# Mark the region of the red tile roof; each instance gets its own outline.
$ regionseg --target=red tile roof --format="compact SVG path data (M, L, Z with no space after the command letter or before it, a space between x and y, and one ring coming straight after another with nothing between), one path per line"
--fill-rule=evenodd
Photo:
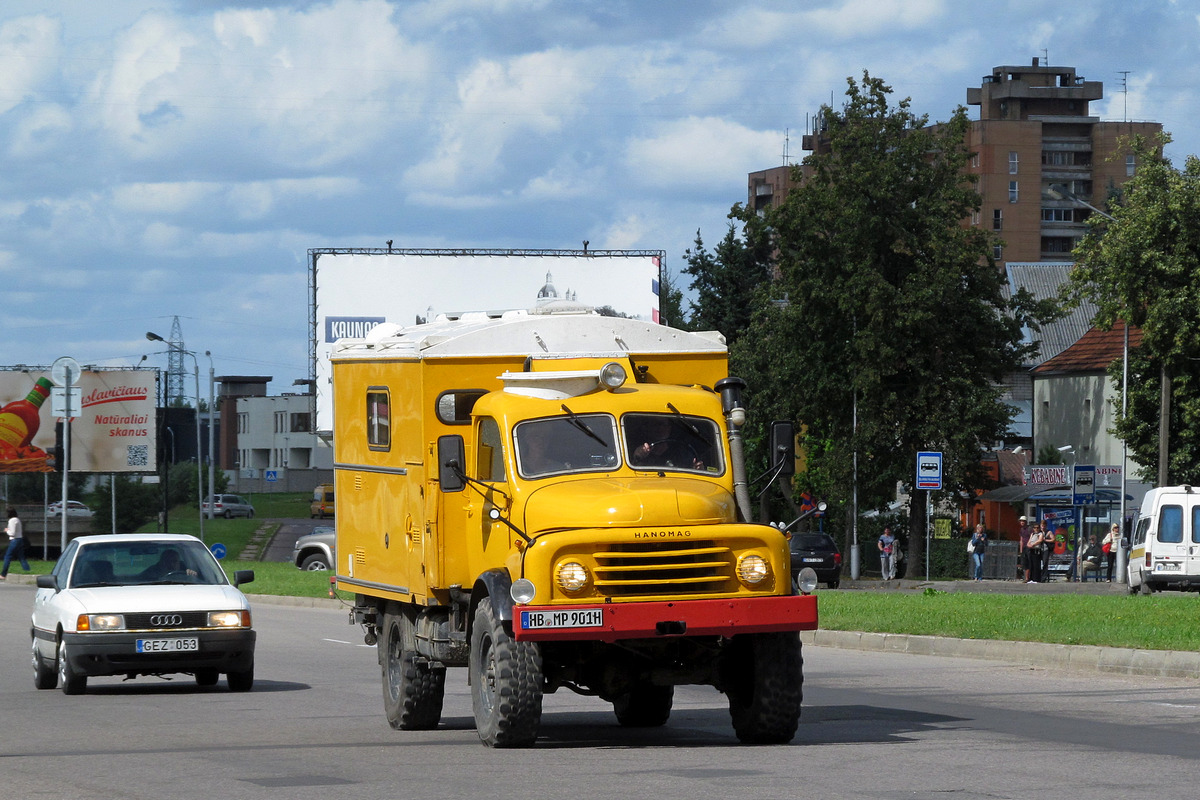
M1034 369L1034 373L1039 375L1068 373L1099 372L1105 371L1110 363L1122 358L1125 325L1123 321L1117 321L1109 331L1093 327L1074 344ZM1142 342L1142 333L1141 328L1129 327L1129 348L1136 349Z

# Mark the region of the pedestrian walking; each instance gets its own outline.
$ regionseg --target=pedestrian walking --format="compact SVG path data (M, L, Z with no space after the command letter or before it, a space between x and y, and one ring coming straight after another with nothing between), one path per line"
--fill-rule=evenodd
M969 544L969 548L974 564L974 580L978 581L982 581L983 577L983 568L988 541L985 529L982 523L977 523Z
M0 569L0 581L5 580L12 560L18 560L22 568L26 573L30 572L31 568L25 555L26 541L23 531L23 526L15 509L10 506L7 510L7 520L6 531L9 541L4 555L2 569Z
M890 526L885 526L882 535L879 537L877 545L880 553L882 580L886 581L891 580L895 577L895 562L893 557L896 544L896 540L892 533Z

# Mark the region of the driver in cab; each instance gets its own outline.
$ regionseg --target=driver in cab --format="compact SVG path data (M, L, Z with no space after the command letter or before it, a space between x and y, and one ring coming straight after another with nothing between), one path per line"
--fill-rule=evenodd
M140 577L144 580L163 580L173 575L177 577L198 575L196 571L185 566L177 549L167 548L161 555L157 563L143 571Z
M664 415L647 416L639 425L634 436L630 440L629 462L636 467L705 469L704 463L699 457L692 446L683 438L687 433L669 417Z

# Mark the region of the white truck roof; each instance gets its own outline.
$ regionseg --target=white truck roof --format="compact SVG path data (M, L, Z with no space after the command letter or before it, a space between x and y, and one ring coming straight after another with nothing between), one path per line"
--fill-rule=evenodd
M469 312L453 318L441 317L430 323L405 327L392 323L379 324L360 339L339 339L331 348L330 360L386 358L436 358L474 356L519 356L532 355L590 357L620 356L627 353L724 353L727 349L723 335L716 331L687 332L640 320L600 315L591 310L558 311L550 314L517 310L501 312Z

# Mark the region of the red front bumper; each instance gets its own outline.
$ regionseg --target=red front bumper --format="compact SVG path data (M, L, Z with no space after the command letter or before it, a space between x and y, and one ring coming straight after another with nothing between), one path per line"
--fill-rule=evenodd
M513 614L514 638L519 641L553 641L586 640L610 642L620 640L661 638L683 636L730 636L747 633L812 630L817 628L817 600L815 595L741 598L736 599L617 603L575 606L515 606ZM561 623L552 627L538 627L538 620L545 624ZM600 611L599 624L595 624L595 611ZM585 627L568 627L582 622Z

